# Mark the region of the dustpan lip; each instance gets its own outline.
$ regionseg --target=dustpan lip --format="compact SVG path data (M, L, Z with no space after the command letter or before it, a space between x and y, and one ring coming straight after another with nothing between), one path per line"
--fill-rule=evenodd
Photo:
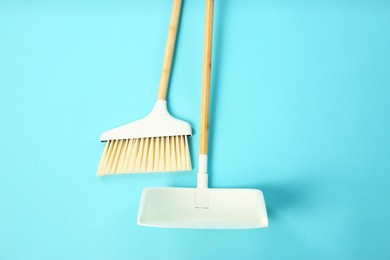
M232 230L253 229L268 228L268 222L264 224L254 224L250 226L221 226L200 226L194 225L190 226L190 225L185 226L165 224L161 223L153 222L146 223L138 220L137 225L145 227L160 228L181 229L200 229L204 230L211 229L228 229Z
M229 188L219 187L216 188L212 187L213 188L207 187L209 188L203 188L201 189L212 190L236 190L251 191L255 191L260 193L263 194L263 193L260 189L254 188L237 188L227 187ZM195 190L199 188L193 187L163 187L157 186L155 187L147 187L143 189L143 192L150 190L161 189L177 189L175 190L182 189L193 189Z
M189 229L255 229L268 227L268 218L264 198L261 190L248 188L206 188L212 191L220 191L233 190L237 192L239 191L254 192L258 194L260 202L259 206L261 217L255 220L240 220L228 219L225 221L215 221L211 217L209 221L204 219L200 220L194 219L189 220L187 219L157 220L145 219L143 213L145 213L144 208L146 204L146 194L151 191L156 190L170 190L174 191L181 190L192 190L194 191L198 188L190 187L148 187L143 190L139 207L139 212L137 222L138 226L151 227L166 228Z

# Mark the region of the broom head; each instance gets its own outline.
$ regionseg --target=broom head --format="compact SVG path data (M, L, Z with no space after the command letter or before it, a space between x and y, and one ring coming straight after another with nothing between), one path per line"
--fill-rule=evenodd
M103 175L133 173L162 172L183 171L188 171L192 169L191 164L188 141L188 136L192 134L191 127L187 122L172 117L168 112L165 100L157 100L152 112L144 118L128 124L110 130L103 133L101 137L101 142L107 142L97 172L98 176Z

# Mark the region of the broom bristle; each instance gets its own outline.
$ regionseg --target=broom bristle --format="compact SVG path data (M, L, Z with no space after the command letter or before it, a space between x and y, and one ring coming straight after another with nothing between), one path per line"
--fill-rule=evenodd
M159 172L182 171L191 170L191 163L187 136L169 136L166 137L137 138L133 139L113 140L107 141L99 166L97 173L97 176L115 174L136 173Z

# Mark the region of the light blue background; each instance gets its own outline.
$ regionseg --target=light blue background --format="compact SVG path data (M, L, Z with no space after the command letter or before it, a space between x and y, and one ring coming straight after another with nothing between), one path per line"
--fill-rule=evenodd
M260 230L181 230L146 228L135 225L142 188L153 186L195 186L196 168L190 173L147 175L132 175L98 178L95 173L104 145L98 142L102 131L145 116L152 107L156 96L172 1L153 0L143 1L1 1L0 5L0 112L1 126L0 173L0 259L390 259L390 5L390 1L323 1L295 0L291 1L217 0L215 8L215 32L212 92L211 153L210 177L212 187L249 187L263 189L269 213L270 228ZM191 140L193 162L196 167L199 137L199 118L204 16L204 1L186 0L184 4L169 96L170 111L176 116L191 122L195 133Z

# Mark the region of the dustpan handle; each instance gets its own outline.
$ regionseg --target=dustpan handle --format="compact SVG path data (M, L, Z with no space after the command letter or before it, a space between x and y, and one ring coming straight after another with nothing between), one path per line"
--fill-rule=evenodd
M204 53L203 60L202 83L202 93L201 110L200 133L199 169L197 180L197 188L203 189L208 188L208 176L207 172L208 152L208 144L209 122L210 94L211 69L212 57L212 45L213 23L214 0L206 0L205 28L204 37Z
M173 0L173 4L172 9L168 34L165 51L162 69L160 80L160 84L158 94L158 99L166 100L168 86L169 82L173 56L174 54L176 39L182 3L182 0Z
M209 121L210 93L211 70L212 56L212 45L213 23L214 0L206 0L205 28L204 37L204 48L202 80L202 93L201 110L200 133L200 155L208 155L208 143Z

